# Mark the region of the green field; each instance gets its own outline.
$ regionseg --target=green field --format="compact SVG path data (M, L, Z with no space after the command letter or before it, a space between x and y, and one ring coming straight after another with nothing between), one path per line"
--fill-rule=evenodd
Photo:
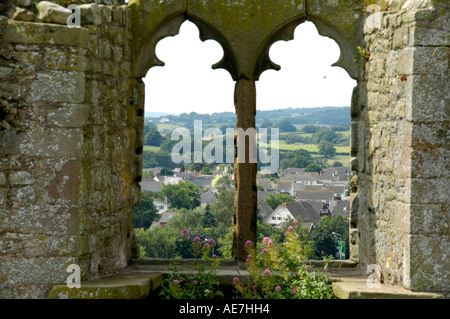
M159 151L160 149L160 147L158 146L148 146L144 145L143 147L144 151Z

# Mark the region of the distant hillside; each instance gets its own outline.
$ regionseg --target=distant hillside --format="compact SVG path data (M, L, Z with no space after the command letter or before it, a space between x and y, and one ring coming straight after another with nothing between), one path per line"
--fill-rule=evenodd
M156 112L145 112L144 116L147 117L158 117L170 115L174 115L172 113Z
M260 125L265 122L269 122L275 124L285 119L289 121L293 124L298 124L309 125L313 124L322 125L333 125L350 124L350 107L317 107L313 108L292 108L273 110L258 110L256 116L256 124ZM202 120L204 125L211 124L230 125L234 125L236 118L235 112L227 112L207 114L201 114L194 112L175 115L170 115L166 113L151 113L153 118L159 118L161 116L168 118L171 122L180 124L184 123L188 126L192 125L194 120ZM164 114L162 115L154 115L156 114Z

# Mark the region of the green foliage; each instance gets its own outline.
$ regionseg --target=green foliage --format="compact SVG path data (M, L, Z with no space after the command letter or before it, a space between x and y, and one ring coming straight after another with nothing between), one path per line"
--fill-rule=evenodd
M322 141L326 141L334 143L335 142L339 139L339 135L335 132L329 128L320 128L313 136L313 140L314 144L317 144L321 142Z
M332 234L334 232L342 235L342 239L345 243L346 247L346 256L350 255L349 254L349 225L348 219L340 215L336 215L331 217L327 216L322 217L313 230L310 237L314 244L314 254L316 258L321 258L324 256L335 255L335 244L336 240Z
M197 236L190 242L189 232L184 228L183 235L185 244L190 244L190 246L195 258L199 259L199 262L191 263L189 267L182 272L178 271L175 264L168 278L163 281L160 296L166 299L211 299L219 297L223 297L223 293L219 289L219 280L217 274L217 270L220 264L220 260L217 256L212 254L212 250L217 243L212 239L202 245L201 239Z
M302 127L301 131L305 133L315 133L322 127L318 126L312 125L307 125Z
M211 212L210 206L208 203L205 208L205 211L203 216L201 220L201 223L204 228L210 228L216 226L216 220L214 216Z
M141 205L133 207L134 224L134 228L146 228L150 227L154 220L159 219L158 210L154 204L152 198L145 191L141 191Z
M154 195L157 199L164 200L166 196L168 200L171 204L171 208L175 208L182 209L180 208L192 209L200 205L200 188L196 185L188 181L182 181L177 184L170 184L164 185L163 189L159 192L155 192Z
M216 175L212 181L211 184L212 187L216 187L218 185L222 184L227 185L231 185L233 182L230 175L226 174L222 174L224 175Z
M300 149L300 150L284 152L280 153L280 169L291 168L304 168L308 166L309 164L314 162L314 160L308 151Z
M319 154L325 156L326 158L333 157L336 155L336 150L333 144L333 143L330 142L325 140L323 140L319 143L318 148L319 149L318 152Z
M149 127L146 131L144 128L144 145L153 146L160 146L162 142L164 139L161 135L156 126L156 125L152 124L154 125L148 126L145 127Z
M275 127L278 127L280 132L296 132L296 130L295 126L292 125L290 121L286 120L283 120L279 122Z
M318 272L311 272L305 262L307 257L304 253L303 244L295 229L298 227L298 222L294 220L294 225L289 227L285 234L285 239L282 245L282 249L278 249L269 237L265 237L262 242L263 248L258 254L253 243L247 240L246 247L248 255L246 262L247 268L250 275L251 280L235 277L233 280L233 284L237 292L237 297L247 299L330 299L334 298L327 276Z
M218 194L218 200L211 205L208 213L208 208L198 207L192 210L184 208L175 211L177 212L163 228L158 226L147 230L141 229L135 230L141 246L147 257L152 258L173 258L177 257L188 258L193 258L193 254L189 246L181 235L182 231L186 228L191 230L192 235L203 239L218 238L218 243L216 248L216 254L223 257L222 253L228 253L226 245L229 243L221 239L225 238L231 231L234 201L234 191L221 188Z
M217 222L217 226L222 226L225 228L231 229L233 212L234 204L234 190L231 189L229 190L222 186L219 190L217 200L211 206L211 212L214 216Z
M175 163L172 161L170 153L161 150L157 151L150 151L144 150L143 157L143 168L165 167L172 169L175 168Z
M320 165L316 163L312 163L310 164L305 168L305 172L321 172L322 170L322 169L321 165Z
M276 209L279 205L284 203L287 202L293 202L295 201L293 197L291 195L282 193L277 194L273 194L271 193L264 199L265 203L271 207L272 209Z

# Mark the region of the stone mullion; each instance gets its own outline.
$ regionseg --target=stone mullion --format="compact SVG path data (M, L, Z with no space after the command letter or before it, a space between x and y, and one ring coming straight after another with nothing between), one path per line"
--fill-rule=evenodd
M257 218L257 192L256 183L257 163L251 163L249 159L249 140L245 145L245 161L240 163L238 159L237 148L239 135L235 133L234 177L235 181L235 192L233 222L232 235L232 256L239 261L245 261L247 256L245 249L245 243L249 240L256 244ZM242 128L245 132L249 128L255 128L256 102L256 95L255 82L252 80L241 79L236 82L234 98L236 113L236 128ZM241 138L246 138L242 133Z

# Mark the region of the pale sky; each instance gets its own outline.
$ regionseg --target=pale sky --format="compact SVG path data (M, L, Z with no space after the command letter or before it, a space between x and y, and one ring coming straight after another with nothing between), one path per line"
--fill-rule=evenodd
M234 112L233 100L234 82L228 72L222 69L213 70L211 66L222 58L223 51L219 43L211 40L203 42L199 39L199 31L193 23L187 21L182 24L179 35L161 40L156 47L156 53L159 59L165 62L165 67L154 67L149 70L144 80L146 86L145 107L146 112L186 113L195 112L199 113ZM339 59L339 47L334 40L319 35L315 26L308 21L296 27L293 40L275 42L269 52L272 61L282 66L280 71L268 70L263 72L256 84L257 94L257 110L330 106L350 106L352 89L357 84L342 68L330 66Z

